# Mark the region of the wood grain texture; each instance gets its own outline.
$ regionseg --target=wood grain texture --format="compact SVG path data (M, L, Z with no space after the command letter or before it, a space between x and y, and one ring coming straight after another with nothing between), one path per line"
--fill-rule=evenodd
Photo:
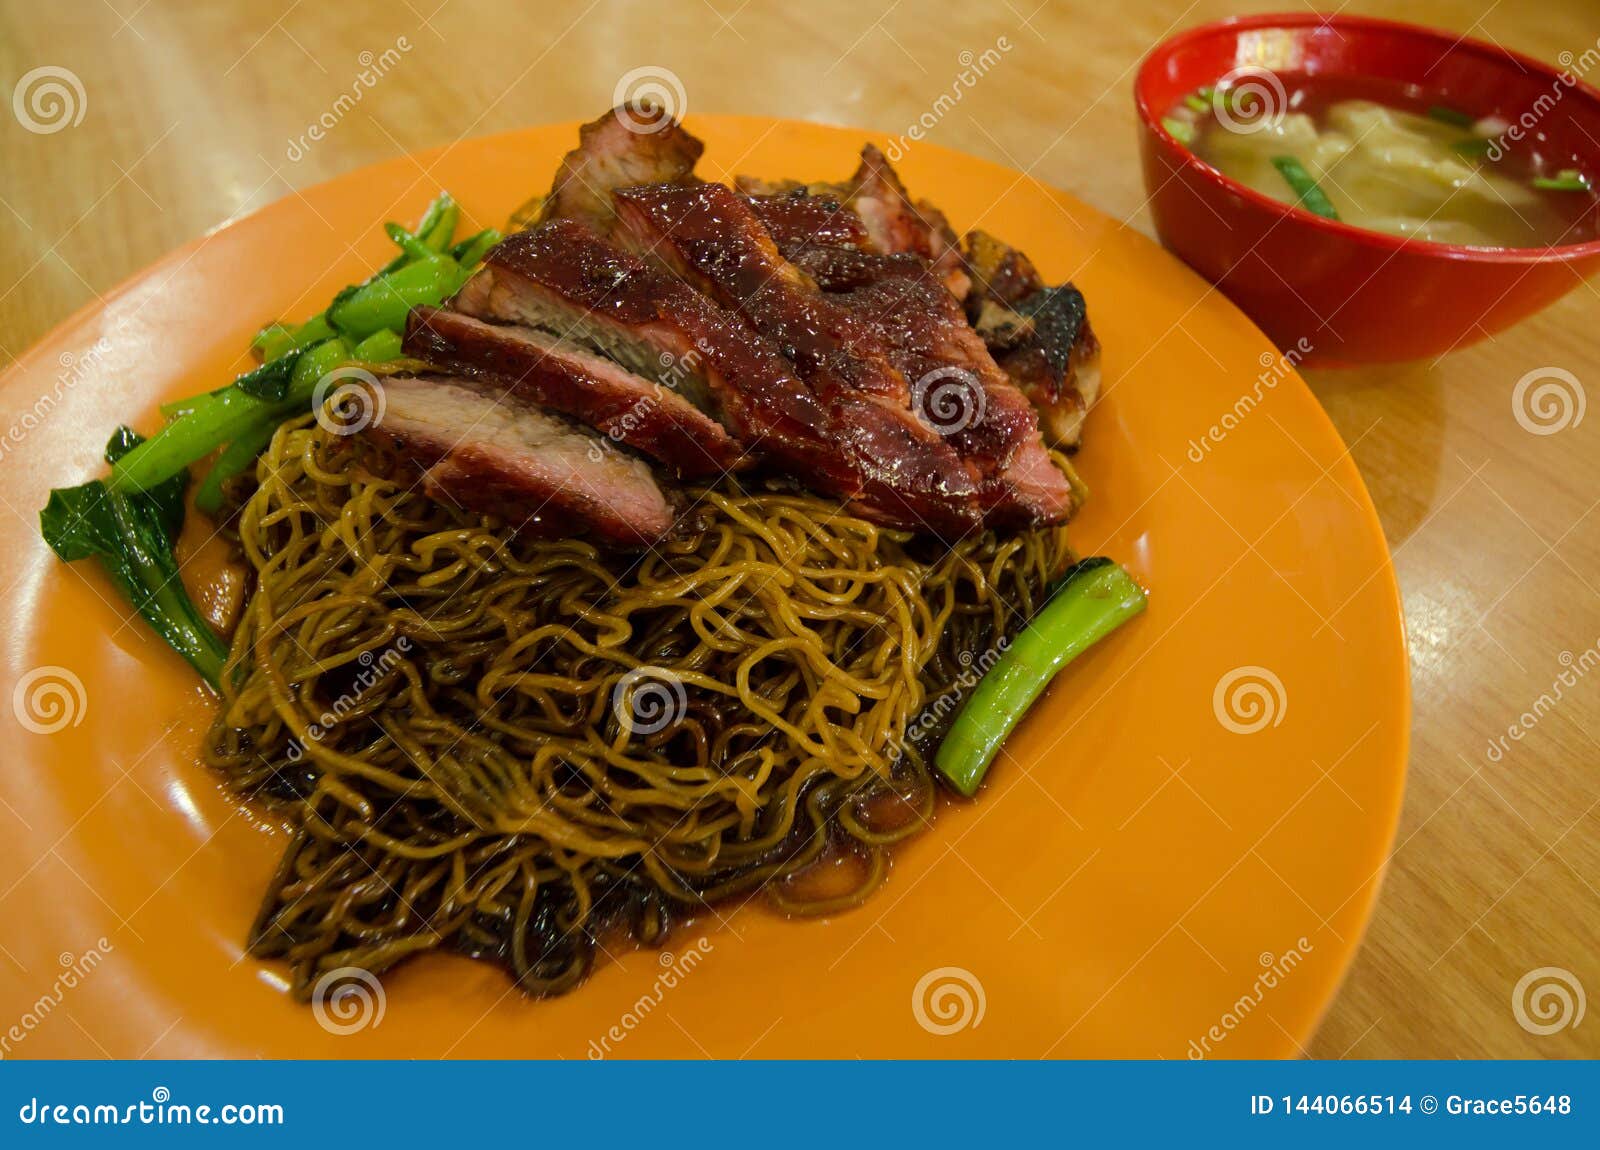
M1143 52L1173 30L1233 12L1285 6L1217 2L900 4L887 8L857 0L501 5L478 0L410 0L396 4L191 3L88 0L44 6L9 0L0 5L0 95L41 64L70 68L85 89L82 123L43 135L0 115L0 360L13 358L56 322L181 242L296 189L380 159L529 123L586 117L609 105L619 77L642 64L668 68L682 79L691 112L747 112L854 124L898 135L930 109L973 54L1007 40L1000 62L940 116L928 139L1010 165L1147 231L1129 87ZM1494 341L1429 364L1312 375L1311 380L1368 482L1394 552L1410 626L1415 718L1408 798L1381 900L1361 955L1309 1052L1316 1057L1600 1056L1600 1024L1539 1036L1519 1025L1511 994L1524 973L1549 965L1567 970L1593 995L1600 987L1600 677L1585 673L1600 639L1600 417L1551 435L1532 435L1513 417L1512 388L1530 370L1562 367L1592 386L1600 353L1596 288L1583 284L1556 307ZM1581 0L1489 5L1478 0L1429 0L1406 4L1404 17L1472 34L1551 61L1595 46L1600 16ZM364 67L392 49L382 79L346 101ZM1490 744L1520 722L1528 733L1492 755ZM321 141L300 139L324 117L333 120ZM1345 10L1394 14L1394 4L1354 4Z

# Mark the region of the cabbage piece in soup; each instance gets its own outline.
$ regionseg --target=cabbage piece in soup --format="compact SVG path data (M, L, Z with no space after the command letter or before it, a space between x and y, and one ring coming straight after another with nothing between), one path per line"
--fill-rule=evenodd
M1438 243L1500 247L1537 247L1584 242L1595 237L1595 197L1585 177L1563 169L1559 179L1549 179L1538 157L1518 156L1490 141L1506 126L1435 107L1430 114L1367 98L1331 99L1307 80L1276 106L1256 104L1254 118L1217 113L1228 92L1204 90L1188 97L1165 122L1201 159L1258 192L1370 230Z

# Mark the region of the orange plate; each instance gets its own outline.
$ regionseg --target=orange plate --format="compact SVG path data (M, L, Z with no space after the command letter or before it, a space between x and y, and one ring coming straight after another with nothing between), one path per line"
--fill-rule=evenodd
M54 1009L28 1014L3 1051L11 1056L593 1056L1083 1056L1290 1055L1308 1040L1355 950L1380 877L1401 800L1408 721L1407 668L1396 582L1377 518L1347 451L1298 375L1273 376L1274 351L1242 314L1144 236L1014 171L921 144L900 165L911 188L937 202L958 227L980 226L1025 247L1052 282L1070 277L1087 293L1108 379L1077 462L1094 495L1075 527L1076 548L1122 559L1152 591L1150 611L1066 672L1007 745L978 803L954 808L897 856L888 884L865 907L826 921L786 921L756 905L687 930L670 948L680 956L703 935L702 962L666 987L667 954L617 953L580 991L557 1001L524 1000L498 970L445 956L420 960L386 977L383 1018L350 1036L333 1035L284 993L283 969L243 956L241 944L283 841L221 791L195 754L212 706L187 668L127 614L92 567L56 563L35 530L48 489L98 474L101 445L119 419L154 427L158 401L209 389L244 367L248 338L264 320L307 313L388 256L382 220L415 218L440 186L453 191L477 228L501 220L548 180L576 125L533 128L384 163L288 198L179 250L52 333L4 376L0 546L8 567L4 694L14 702L0 742L0 1022L11 1025L47 995ZM748 117L700 117L689 126L709 142L702 172L844 177L866 135L860 131ZM57 978L94 949L101 958L85 977ZM964 979L971 1010L935 983Z

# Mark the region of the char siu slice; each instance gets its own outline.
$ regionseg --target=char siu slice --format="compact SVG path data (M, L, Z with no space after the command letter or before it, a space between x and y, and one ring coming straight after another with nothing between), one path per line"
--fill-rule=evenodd
M944 522L924 517L926 526L947 533L978 521L977 487L972 471L940 433L920 420L912 408L911 384L892 364L876 330L820 291L812 280L785 260L745 199L722 184L706 183L691 185L655 185L616 192L620 238L639 251L649 253L745 319L760 334L773 342L835 415L833 431L842 447L880 487L896 493L908 506L937 508Z
M966 261L975 286L967 301L967 312L998 362L1038 410L1046 437L1056 446L1071 447L1080 443L1084 418L1100 393L1100 346L1089 323L1084 297L1071 283L1049 288L1024 254L986 233L974 231L965 238Z
M782 194L755 194L746 197L754 213L773 238L782 256L808 275L825 292L845 291L864 286L889 274L922 277L930 274L928 261L910 252L887 255L876 250L860 216L831 196L823 194L807 194L804 190Z
M980 502L988 525L1007 527L1065 521L1076 509L1072 485L1051 460L1040 434L1039 417L1026 395L1000 369L950 293L931 275L913 277L892 272L834 297L878 331L894 363L906 377L916 380L913 402L920 415L946 437L962 458L980 463Z
M716 476L747 464L741 445L719 424L662 383L644 379L613 362L530 327L488 323L457 311L418 307L408 317L404 349L409 354L436 365L473 369L490 374L514 397L561 412L604 433L611 440L668 465L682 478Z
M556 414L511 399L484 393L481 380L446 376L394 376L384 380L378 419L362 433L390 442L408 463L419 470L429 495L500 516L518 530L541 536L583 535L626 546L647 546L665 537L674 525L674 511L645 463L619 451L600 436Z
M955 233L941 211L926 201L914 201L882 152L871 144L863 147L859 168L847 182L806 184L793 180L773 180L744 176L735 178L738 191L766 201L794 196L839 202L859 219L866 234L866 244L848 245L829 240L825 246L856 246L885 255L914 255L931 263L939 279L959 299L964 299L970 286Z
M791 194L747 197L751 207L770 232L782 255L810 274L839 303L876 330L898 372L914 383L913 408L928 422L947 436L962 459L979 463L980 502L991 526L1057 521L1071 515L1074 500L1071 485L1051 461L1040 437L1038 418L1030 401L999 367L927 260L910 252L888 255L875 252L858 217L824 195Z
M827 195L811 195L802 190L783 194L749 194L745 198L777 245L784 252L801 250L810 246L840 247L873 250L865 223L857 213L843 206L838 199Z
M608 244L578 222L559 220L508 238L489 253L483 270L455 297L454 307L486 320L534 325L588 344L640 374L658 379L675 372L697 405L716 414L734 436L810 486L848 501L854 510L895 526L959 536L976 523L969 480L954 491L941 486L921 443L902 434L897 423L885 431L869 398L851 394L824 402L803 383L779 350L739 319L681 281Z
M579 146L565 156L551 190L541 206L538 222L569 218L586 223L602 236L609 234L616 222L610 194L616 189L640 184L681 182L694 179L693 170L704 149L703 143L685 130L662 109L650 104L635 103L618 106L579 130Z
M886 253L911 253L927 259L947 288L958 299L964 299L970 287L957 239L943 213L926 201L913 201L905 186L882 152L870 143L862 149L860 165L851 180L846 202L863 220L876 249Z

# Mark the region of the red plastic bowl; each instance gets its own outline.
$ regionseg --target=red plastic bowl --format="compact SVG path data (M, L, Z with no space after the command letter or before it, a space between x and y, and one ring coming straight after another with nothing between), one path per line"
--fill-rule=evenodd
M1371 18L1291 14L1242 17L1190 29L1158 45L1142 64L1135 86L1145 183L1161 241L1237 303L1284 350L1299 348L1304 362L1322 365L1393 362L1436 356L1504 329L1556 300L1600 268L1600 241L1547 248L1476 248L1408 240L1355 228L1273 200L1231 180L1192 154L1160 124L1185 95L1242 67L1262 67L1279 74L1373 77L1421 85L1441 103L1527 125L1522 144L1578 157L1581 170L1600 171L1600 93L1567 73L1495 46L1409 25Z

